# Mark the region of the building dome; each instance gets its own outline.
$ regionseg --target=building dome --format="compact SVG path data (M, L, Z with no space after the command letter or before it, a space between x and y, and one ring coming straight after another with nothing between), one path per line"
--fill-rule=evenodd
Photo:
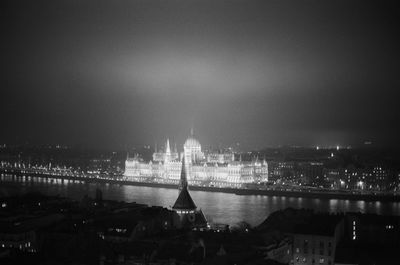
M184 146L186 148L192 148L201 147L200 142L196 139L193 137L191 136L185 141Z
M184 154L186 161L190 164L201 160L204 158L204 154L201 151L201 145L199 141L195 138L194 139L193 129L191 129L191 134L187 139L184 144Z

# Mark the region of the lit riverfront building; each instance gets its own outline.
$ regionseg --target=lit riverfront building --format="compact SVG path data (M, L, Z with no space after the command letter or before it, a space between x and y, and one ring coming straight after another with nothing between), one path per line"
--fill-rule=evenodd
M235 157L233 152L219 153L204 153L198 140L195 138L192 129L191 134L184 144L182 153L178 153L176 146L172 152L168 139L164 150L158 153L156 149L152 161L146 162L136 156L132 158L128 157L125 163L125 171L124 175L127 180L145 182L155 182L162 183L179 184L181 169L181 160L185 159L185 169L187 173L187 180L190 185L201 186L230 187L240 187L244 184L254 183L267 182L268 178L268 166L265 160L260 162L257 158L255 161L235 161Z

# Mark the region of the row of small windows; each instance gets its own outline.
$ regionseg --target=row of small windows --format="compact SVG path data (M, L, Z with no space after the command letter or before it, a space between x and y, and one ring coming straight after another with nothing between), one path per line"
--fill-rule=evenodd
M319 251L319 255L324 255L325 253L324 248L320 248ZM305 254L308 254L308 248L305 247L303 250L304 255ZM328 249L327 254L329 256L333 255L332 254L332 250L330 249ZM296 253L300 253L300 249L298 248L296 248ZM312 254L315 254L315 250L316 249L312 248Z
M325 262L325 258L319 258L319 264L324 264ZM305 263L307 262L307 258L305 257L304 256L301 260L301 262ZM296 257L296 263L299 263L300 261L300 257ZM314 258L313 257L311 261L313 265L314 264L316 263L316 262ZM332 265L332 262L329 258L328 261L328 265Z
M325 242L324 241L320 241L319 243L319 247L322 248L326 247L325 246ZM303 244L306 249L307 246L308 248L309 242L308 240L304 240ZM329 240L328 245L329 248L332 247L332 242L330 241Z

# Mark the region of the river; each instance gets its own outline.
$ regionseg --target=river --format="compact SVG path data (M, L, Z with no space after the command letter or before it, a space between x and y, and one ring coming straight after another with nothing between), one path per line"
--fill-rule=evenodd
M332 199L327 200L319 199L284 197L285 196L238 195L226 193L198 191L190 191L192 197L196 204L203 212L211 222L234 225L242 221L247 222L253 226L260 224L272 212L289 207L313 209L317 211L342 212L351 212L374 213L386 215L400 215L400 202L374 202L356 201ZM169 207L173 205L178 195L178 190L171 189L112 184L79 183L71 181L52 180L38 177L28 177L5 175L0 175L0 197L23 194L30 192L40 192L47 195L58 195L76 200L82 199L85 193L94 198L97 187L102 190L104 199L115 200L140 203L149 205Z

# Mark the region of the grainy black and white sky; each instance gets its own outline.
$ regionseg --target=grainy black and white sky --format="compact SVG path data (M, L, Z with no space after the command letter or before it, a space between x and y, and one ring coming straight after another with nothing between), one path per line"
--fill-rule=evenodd
M400 126L400 113L398 105L399 74L399 8L389 1L204 1L182 0L101 1L51 0L47 1L2 1L1 84L0 112L1 118L0 143L54 143L118 148L164 141L167 136L181 145L193 124L197 136L204 145L228 145L238 141L244 149L286 144L307 145L352 145L368 140L385 144L399 144Z

